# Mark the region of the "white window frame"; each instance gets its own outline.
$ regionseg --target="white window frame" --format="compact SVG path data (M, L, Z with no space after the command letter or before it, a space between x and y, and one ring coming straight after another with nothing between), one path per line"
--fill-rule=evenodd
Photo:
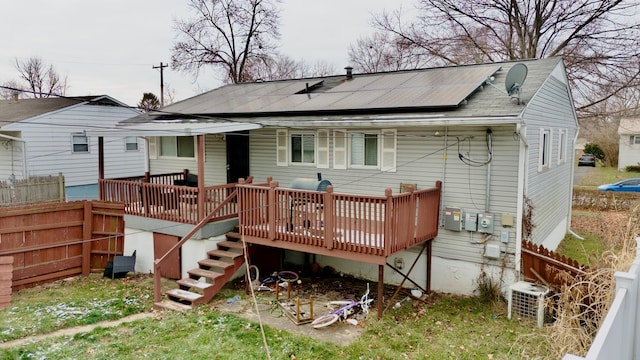
M568 140L567 136L568 132L567 129L560 129L558 133L558 150L557 163L558 165L562 164L566 162L567 154L566 156Z
M197 147L197 141L195 136L161 136L157 138L157 143L156 143L158 155L161 158L186 159L195 159L197 152L196 145ZM179 156L178 151L179 148L178 143L178 138L191 138L193 142L193 156ZM176 155L171 154L167 155L168 154L163 154L162 143L162 138L174 138L176 143Z
M551 129L547 128L541 128L540 130L538 162L538 170L539 172L549 168L550 167L551 151L552 133Z
M288 149L287 154L288 160L288 164L294 166L316 166L317 162L317 150L318 146L317 141L317 135L315 131L289 131L287 138L288 142ZM305 161L304 156L305 151L304 146L305 143L304 138L307 136L313 136L313 158L312 162ZM296 136L301 136L302 141L301 145L303 146L300 156L301 161L293 162L293 137L298 137Z
M381 166L382 144L381 134L380 131L349 131L347 139L347 162L349 168L358 169L380 169ZM376 136L376 165L368 165L364 164L364 160L366 159L366 144L364 141L362 145L364 147L362 150L363 154L363 164L354 164L353 159L354 151L353 136L358 134L362 134L364 138L372 135Z
M140 148L137 136L125 136L124 141L125 148L125 152L137 152L141 149ZM130 148L130 145L135 145L135 148Z
M72 153L76 154L80 154L89 153L90 148L89 139L86 135L86 134L81 133L79 134L72 134L71 142L72 152ZM80 150L75 147L78 146L84 146L82 145L86 146L86 150ZM84 142L80 141L80 142L76 141L76 139L79 140L84 139Z
M631 144L634 145L639 145L640 143L640 135L633 135L632 138L632 140Z

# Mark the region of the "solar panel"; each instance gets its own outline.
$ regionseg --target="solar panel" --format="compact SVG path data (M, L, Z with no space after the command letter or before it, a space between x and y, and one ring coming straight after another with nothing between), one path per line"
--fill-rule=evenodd
M166 110L194 113L267 113L271 112L340 110L376 108L429 107L457 107L501 68L497 65L484 65L482 66L465 66L385 73L356 75L350 80L334 77L311 79L303 79L257 83L249 83L225 86L176 105ZM307 85L312 91L306 94ZM331 78L334 82L324 82Z

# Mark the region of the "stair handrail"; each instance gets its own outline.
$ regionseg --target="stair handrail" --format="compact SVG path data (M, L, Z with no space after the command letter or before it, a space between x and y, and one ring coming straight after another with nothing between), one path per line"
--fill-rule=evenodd
M162 262L180 248L194 235L205 225L227 204L233 199L237 197L237 189L233 189L235 190L210 213L199 222L177 243L162 256L154 261L154 302L160 302L162 298L161 287L161 281L160 270ZM254 178L250 175L247 180L239 179L239 184L251 184Z

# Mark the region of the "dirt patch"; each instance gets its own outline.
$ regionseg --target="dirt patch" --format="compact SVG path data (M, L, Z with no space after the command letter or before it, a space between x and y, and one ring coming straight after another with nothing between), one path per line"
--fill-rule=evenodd
M96 328L101 327L105 328L118 326L122 324L156 316L152 311L147 313L141 313L125 317L117 320L100 322L95 324L80 326L58 330L47 334L37 335L27 337L11 341L0 343L0 349L4 349L22 345L32 342L36 342L45 339L63 336L72 336L77 334L89 332Z
M217 298L210 304L224 313L231 313L249 320L262 323L271 327L292 333L301 334L316 339L333 343L340 346L346 346L358 339L364 329L364 323L369 319L375 319L377 315L376 300L377 284L369 281L370 297L375 299L367 315L360 313L350 316L351 322L340 321L325 328L315 329L310 323L296 324L295 317L291 318L284 314L275 303L276 299L275 291L265 291L255 292L255 303L243 280L239 280L228 285L225 290L225 298ZM313 296L313 311L316 318L331 311L327 305L329 301L349 299L359 300L366 290L367 285L366 281L348 277L331 277L329 278L303 278L302 283L292 287L289 300L287 300L287 291L283 289L277 294L280 301L295 303L295 299L300 299L301 303L308 304ZM391 286L385 286L384 299L390 299L396 288ZM241 300L229 303L229 298L235 295L241 295ZM308 314L309 305L302 305L302 310ZM404 298L406 294L400 293L396 300Z

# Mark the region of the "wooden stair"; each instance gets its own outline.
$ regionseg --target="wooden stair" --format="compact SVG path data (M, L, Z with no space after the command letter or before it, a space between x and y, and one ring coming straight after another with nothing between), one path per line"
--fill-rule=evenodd
M244 263L243 245L240 239L240 234L236 232L230 232L226 234L226 240L218 243L216 249L207 252L207 258L198 261L198 268L187 271L188 277L181 279L177 281L178 288L169 290L165 292L165 299L154 304L156 308L161 309L178 310L182 311L191 309L195 306L209 302Z

